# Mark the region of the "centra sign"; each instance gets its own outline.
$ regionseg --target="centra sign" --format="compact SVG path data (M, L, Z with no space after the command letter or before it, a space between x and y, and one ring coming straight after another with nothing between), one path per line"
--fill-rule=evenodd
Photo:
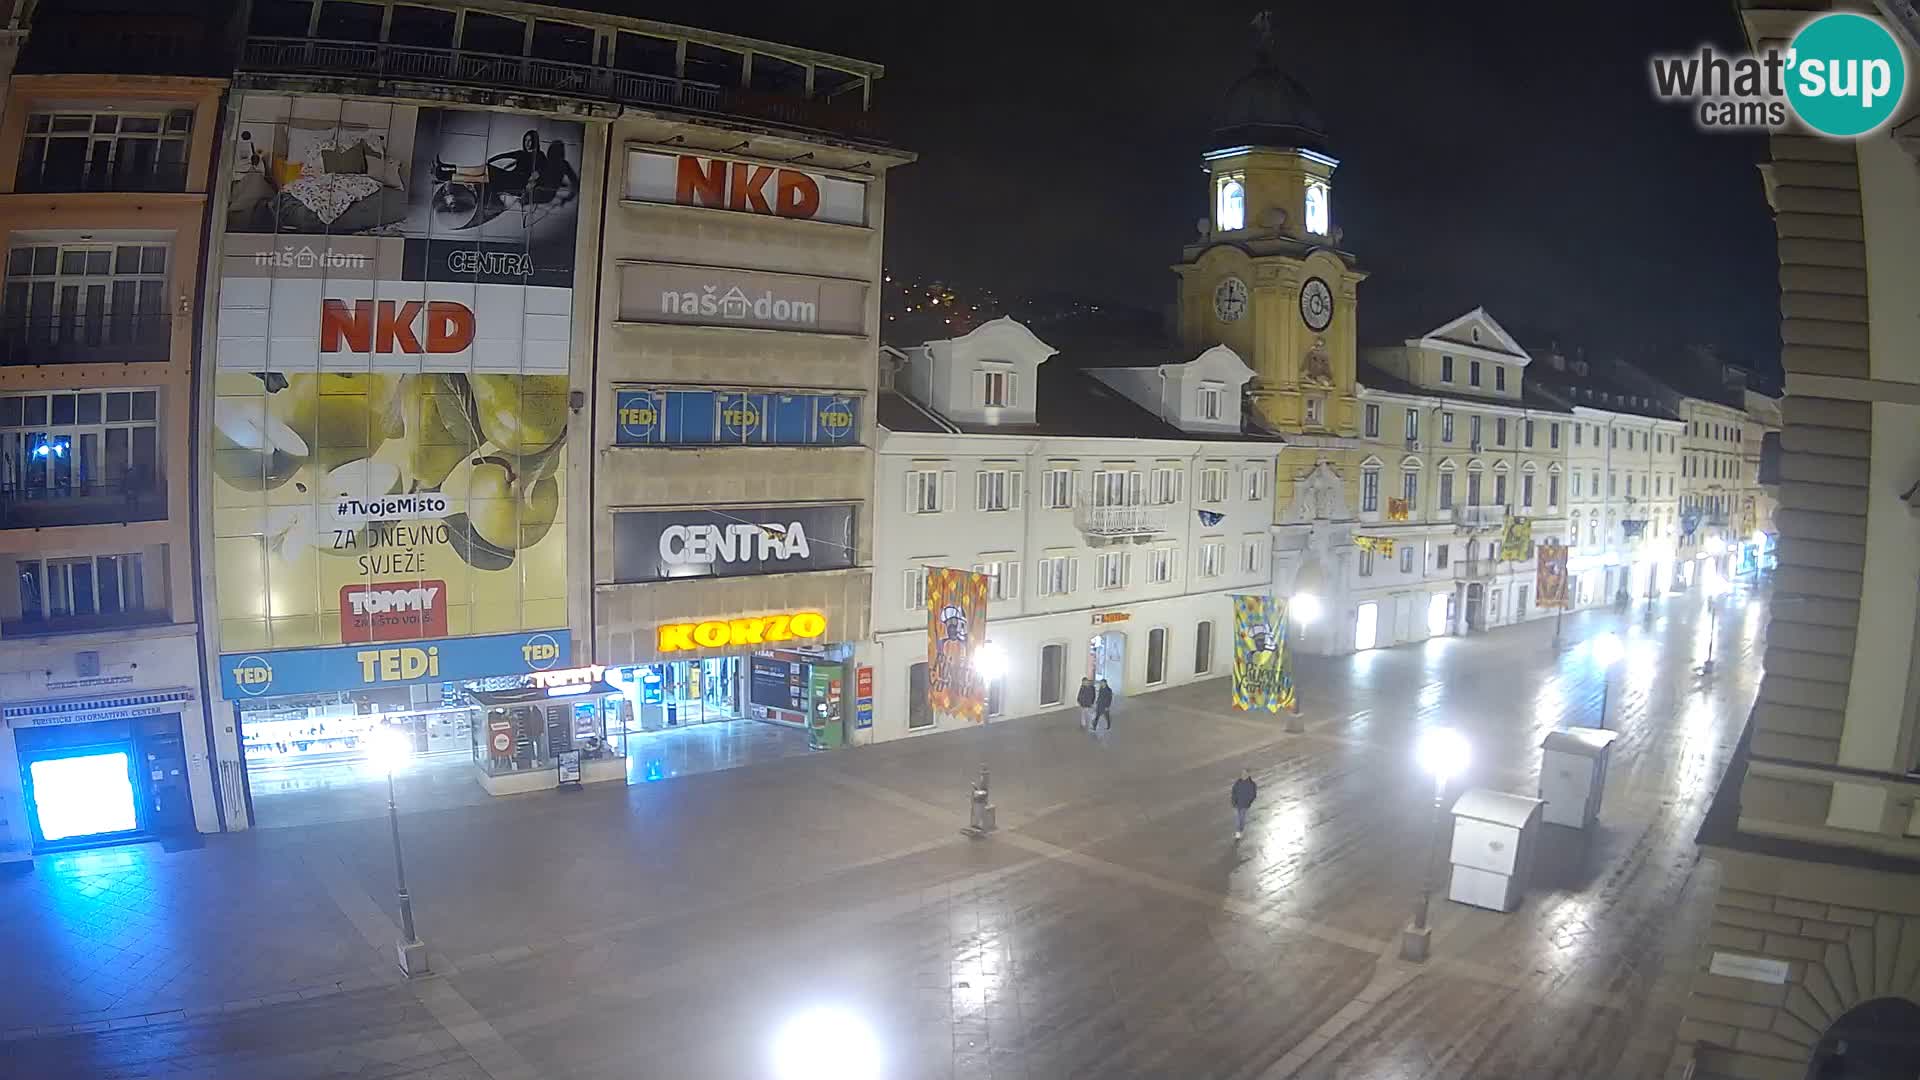
M657 648L661 653L705 648L768 644L817 638L825 634L828 621L819 611L799 611L747 618L662 624L657 631Z

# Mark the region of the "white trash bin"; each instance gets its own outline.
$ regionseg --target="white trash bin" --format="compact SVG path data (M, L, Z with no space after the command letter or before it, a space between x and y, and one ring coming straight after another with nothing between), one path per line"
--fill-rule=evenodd
M1450 859L1452 865L1448 896L1453 901L1507 913L1516 908L1527 886L1542 800L1484 789L1473 789L1462 794L1452 808L1454 828Z
M1538 795L1545 803L1542 813L1542 822L1584 830L1599 817L1612 744L1619 736L1619 732L1587 727L1574 726L1551 732L1542 743L1543 755Z

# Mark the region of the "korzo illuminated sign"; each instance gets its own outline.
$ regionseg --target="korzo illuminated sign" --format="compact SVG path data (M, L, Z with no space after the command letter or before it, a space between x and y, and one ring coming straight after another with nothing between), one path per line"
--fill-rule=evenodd
M660 653L698 649L767 644L819 638L826 633L827 621L822 613L815 611L800 611L764 616L734 619L662 624L658 629L657 646Z

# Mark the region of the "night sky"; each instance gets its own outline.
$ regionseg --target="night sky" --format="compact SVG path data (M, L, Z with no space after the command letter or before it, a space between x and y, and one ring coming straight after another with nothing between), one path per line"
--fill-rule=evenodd
M1726 359L1770 371L1779 366L1775 240L1756 164L1765 155L1762 138L1697 132L1686 109L1653 101L1646 74L1648 53L1743 47L1731 0L1632 0L1600 9L1553 3L1339 2L1274 5L1278 61L1311 91L1341 165L1334 178L1334 220L1371 277L1360 288L1361 339L1407 333L1482 304L1529 345L1550 338L1600 351L1712 343ZM1171 263L1207 208L1200 156L1225 89L1253 64L1248 19L1259 3L1086 4L1032 1L876 5L857 15L853 5L734 5L647 14L873 60L887 66L874 106L888 137L920 157L892 175L886 254L894 272L993 287L1005 294L1044 289L1161 310L1172 301Z

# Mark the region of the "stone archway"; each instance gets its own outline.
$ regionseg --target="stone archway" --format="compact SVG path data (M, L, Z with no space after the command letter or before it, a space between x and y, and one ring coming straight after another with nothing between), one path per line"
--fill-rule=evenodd
M1912 1080L1920 1075L1920 1004L1902 997L1877 997L1848 1009L1829 1026L1813 1050L1807 1073L1808 1080Z

